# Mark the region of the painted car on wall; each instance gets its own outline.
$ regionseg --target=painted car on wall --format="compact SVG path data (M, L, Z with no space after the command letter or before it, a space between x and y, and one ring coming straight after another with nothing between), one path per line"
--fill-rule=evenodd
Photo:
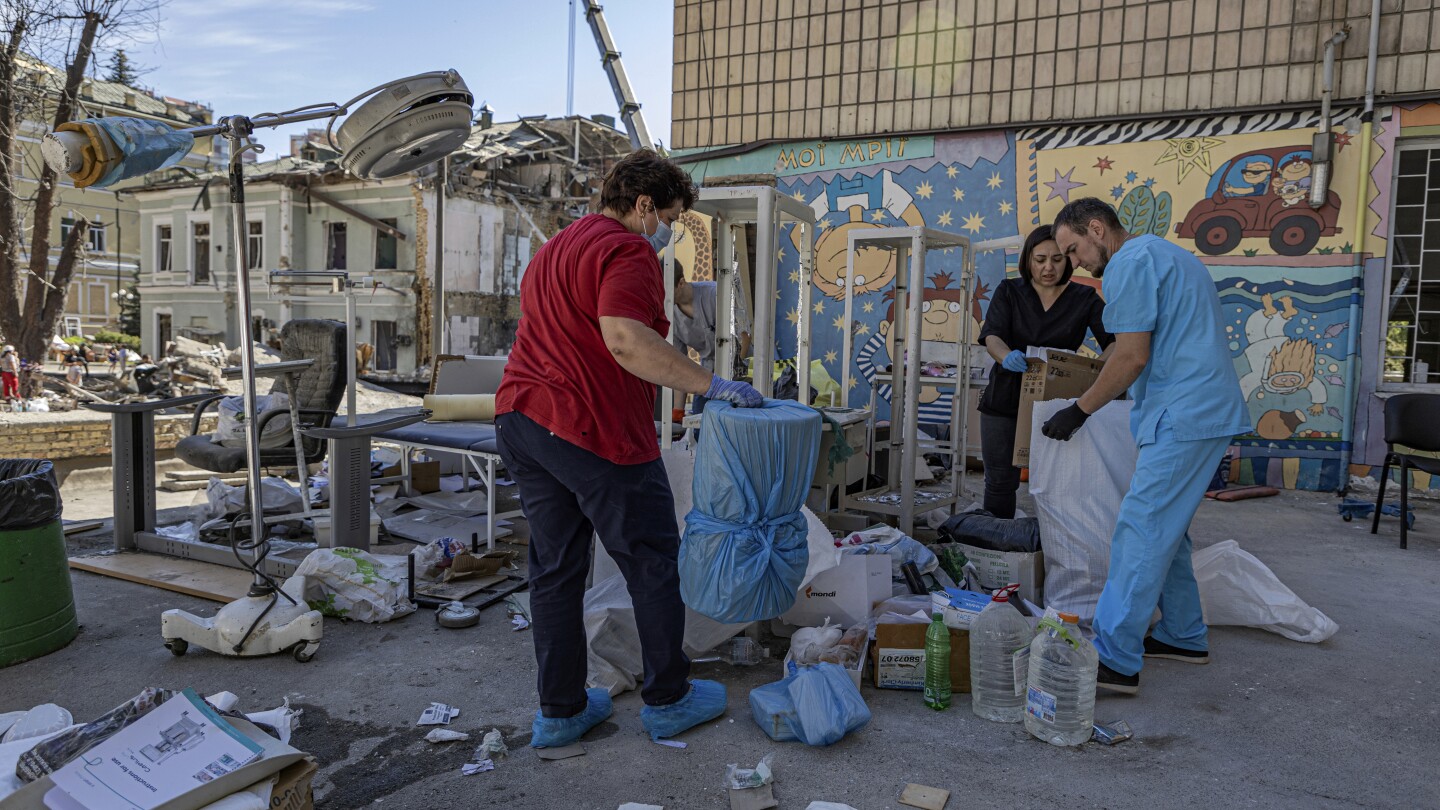
M1326 204L1317 210L1308 203L1312 180L1312 152L1307 147L1278 147L1258 150L1239 155L1223 163L1211 177L1205 197L1196 203L1176 228L1178 236L1195 240L1196 248L1206 255L1222 255L1234 251L1245 237L1268 237L1270 246L1278 255L1299 256L1310 253L1322 237L1334 236L1342 231L1336 225L1340 212L1340 197L1332 190L1328 192Z

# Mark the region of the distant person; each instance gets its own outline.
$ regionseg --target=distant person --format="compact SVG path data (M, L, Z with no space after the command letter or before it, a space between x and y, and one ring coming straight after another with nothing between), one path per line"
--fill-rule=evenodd
M686 281L683 264L674 260L674 301L673 326L677 345L695 351L702 366L713 373L715 369L718 289L715 281ZM751 338L748 332L740 331L739 344L734 355L736 365L743 368L743 359L749 355ZM701 394L693 396L691 413L702 413L708 398ZM737 316L743 324L745 310L743 302L737 300Z
M119 360L119 355L116 349L112 346L108 351L106 356L108 363L108 372L112 377L116 377L116 371Z
M1096 411L1128 390L1133 401L1129 425L1139 451L1130 486L1121 503L1111 543L1108 576L1097 604L1093 626L1099 660L1098 689L1132 694L1138 691L1143 658L1162 658L1197 664L1209 663L1208 634L1191 560L1192 544L1187 529L1233 436L1250 431L1251 425L1227 342L1225 317L1210 272L1193 254L1156 235L1127 233L1113 209L1101 200L1087 197L1067 204L1055 219L1054 236L1064 256L1103 280L1104 328L1116 337L1112 355L1089 390L1042 425L1043 436L1068 441ZM1150 623L1158 606L1162 618L1150 632Z
M73 352L68 355L66 366L66 379L69 384L76 386L80 386L84 377L84 365L80 354Z
M127 346L121 345L118 349L118 361L120 372L120 379L126 379L129 375L129 359L130 353Z
M6 402L20 398L19 384L21 365L13 345L5 345L0 353L0 394Z

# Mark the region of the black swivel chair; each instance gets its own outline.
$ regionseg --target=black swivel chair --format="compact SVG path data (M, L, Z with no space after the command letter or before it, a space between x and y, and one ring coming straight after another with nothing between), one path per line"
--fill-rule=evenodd
M1384 412L1384 435L1387 447L1372 526L1372 534L1377 533L1387 484L1392 464L1400 466L1400 548L1407 548L1409 470L1413 468L1434 475L1440 475L1440 459L1396 451L1396 444L1413 451L1432 452L1440 451L1440 395L1426 394L1403 394L1393 396L1386 400Z
M336 414L346 389L345 326L338 321L315 319L290 320L282 327L280 337L282 361L313 360L312 364L298 374L288 373L275 380L271 390L288 393L302 429L328 427ZM198 434L202 418L209 405L218 403L222 396L218 395L198 403L192 422L192 434L179 440L175 454L190 465L216 473L233 473L246 467L245 448L220 445L209 435ZM261 467L293 466L296 462L295 448L292 442L278 448L261 448ZM328 442L305 437L302 441L305 463L314 465L324 458ZM270 409L257 415L256 429L263 432L270 419L293 413L291 408ZM263 364L257 371L265 372Z

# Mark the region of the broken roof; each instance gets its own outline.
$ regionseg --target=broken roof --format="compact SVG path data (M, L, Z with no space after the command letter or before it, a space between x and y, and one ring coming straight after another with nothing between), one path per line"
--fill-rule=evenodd
M496 123L486 128L474 127L470 137L456 153L457 158L474 162L485 162L499 158L543 158L552 152L567 157L574 152L577 120L579 124L580 158L613 157L630 152L628 136L613 127L579 116L549 118L537 116L510 122Z
M78 102L83 113L88 116L96 112L95 107L134 111L148 117L161 119L182 127L211 123L211 109L198 103L170 98L157 98L148 90L95 78L85 78L81 85ZM21 56L17 58L21 71L49 94L57 96L63 89L65 79L64 72L55 66L29 56Z

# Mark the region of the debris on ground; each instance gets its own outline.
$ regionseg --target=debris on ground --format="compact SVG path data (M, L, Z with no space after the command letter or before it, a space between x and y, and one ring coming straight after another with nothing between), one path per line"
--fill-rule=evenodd
M432 702L422 713L416 725L448 725L452 719L460 715L459 709L440 702Z
M491 758L508 756L509 750L499 729L493 729L484 735L482 742L476 749L476 755Z
M470 739L470 735L467 733L438 728L429 732L424 739L428 742L436 744L458 741L464 741Z
M922 810L943 810L950 796L950 791L948 790L911 783L905 786L898 800L900 804L918 808Z

